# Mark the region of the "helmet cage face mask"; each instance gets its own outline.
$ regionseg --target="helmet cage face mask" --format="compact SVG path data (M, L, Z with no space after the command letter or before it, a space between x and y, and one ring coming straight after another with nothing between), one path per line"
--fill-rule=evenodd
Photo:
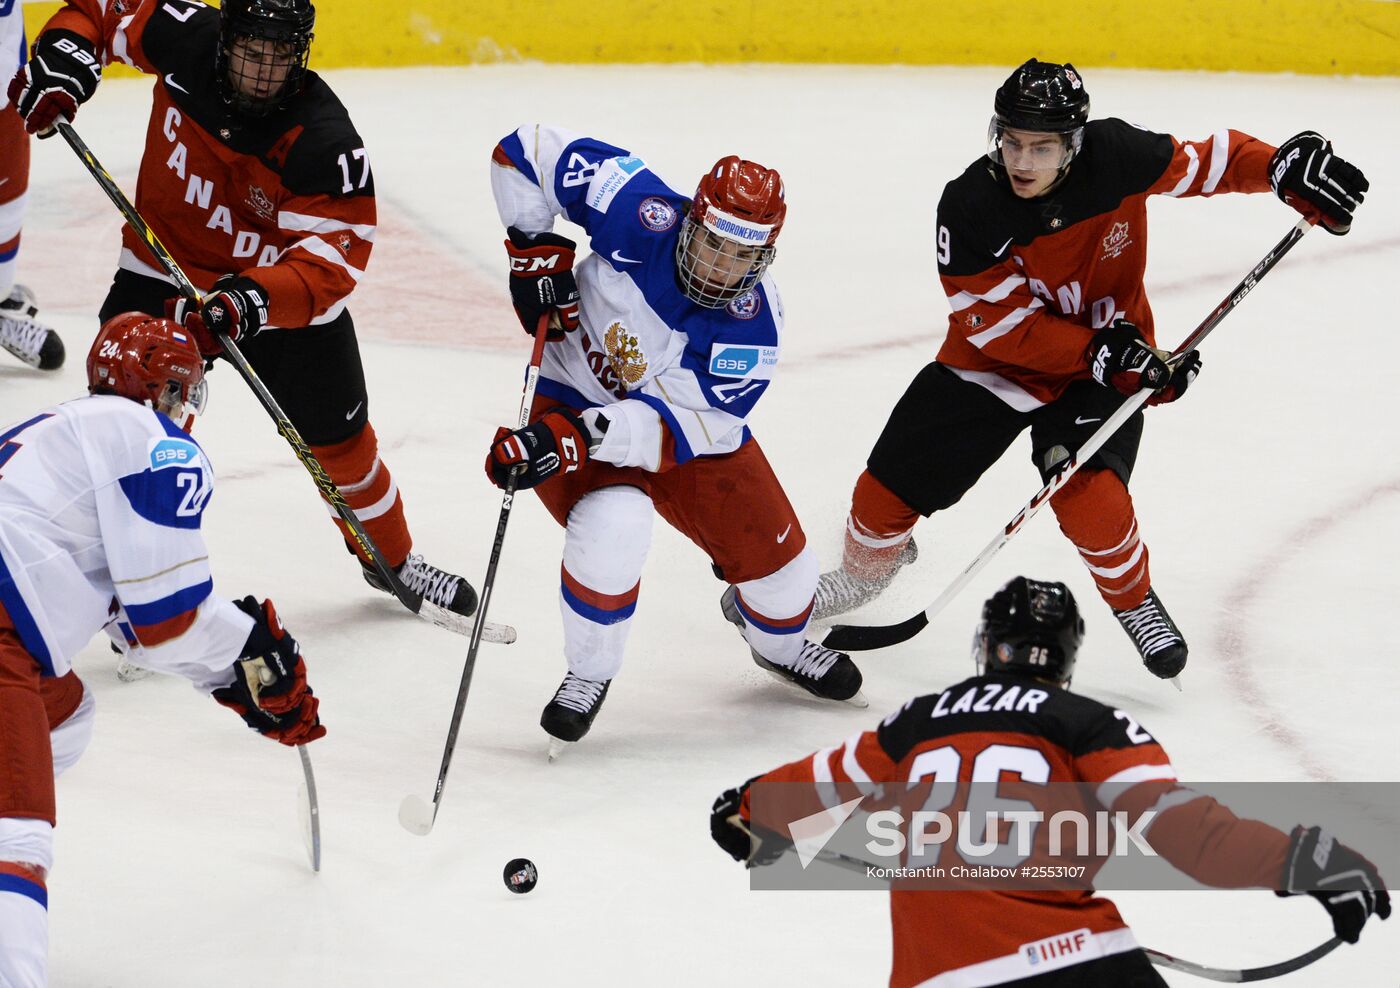
M776 256L776 247L757 245L751 241L739 241L722 234L708 222L697 222L688 215L683 222L677 246L676 261L681 285L688 298L705 308L720 308L750 291L756 286ZM733 223L738 221L711 208L719 220Z
M222 8L216 72L224 101L239 115L255 117L268 115L286 106L304 87L315 18L314 6L304 0L224 0Z

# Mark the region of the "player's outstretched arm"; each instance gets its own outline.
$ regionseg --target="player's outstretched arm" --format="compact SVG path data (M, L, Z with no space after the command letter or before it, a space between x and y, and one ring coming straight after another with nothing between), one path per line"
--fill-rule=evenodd
M231 683L213 690L213 698L239 715L250 728L285 745L296 746L314 741L327 733L318 718L319 702L307 683L306 667L297 643L282 624L271 601L265 599L260 605L252 595L233 603L253 620L253 627L237 661L233 664Z

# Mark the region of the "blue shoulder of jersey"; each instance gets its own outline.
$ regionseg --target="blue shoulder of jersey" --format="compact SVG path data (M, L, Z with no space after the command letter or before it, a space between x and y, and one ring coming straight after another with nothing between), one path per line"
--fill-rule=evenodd
M710 406L746 418L773 378L779 358L778 332L766 286L763 282L722 309L705 309L695 305L675 327L687 333L688 345L681 358L681 365L695 374Z
M164 415L151 412L162 425L165 436L148 441L146 468L120 478L119 484L134 512L148 521L165 527L196 529L200 527L203 510L212 494L213 478L203 451L193 439Z

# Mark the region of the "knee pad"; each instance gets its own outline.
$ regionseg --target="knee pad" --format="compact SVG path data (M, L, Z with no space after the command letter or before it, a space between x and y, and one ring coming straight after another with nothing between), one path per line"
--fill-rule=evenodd
M633 590L638 584L650 545L654 511L650 498L638 488L627 486L613 486L589 492L574 505L568 517L563 556L563 570L572 581L600 594L617 595Z
M6 817L0 817L0 862L27 866L37 871L39 881L44 881L53 864L53 826L46 820Z
M776 572L756 580L747 581L737 585L741 610L760 624L788 625L797 618L801 618L801 627L805 628L819 577L819 568L815 554L808 548L804 548L796 557Z

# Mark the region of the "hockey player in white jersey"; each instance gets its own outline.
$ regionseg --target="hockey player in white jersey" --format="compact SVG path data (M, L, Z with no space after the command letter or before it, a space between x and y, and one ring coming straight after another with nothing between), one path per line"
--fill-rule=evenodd
M502 223L507 227L512 301L527 333L547 314L553 317L530 426L518 431L500 429L486 460L486 473L498 487L519 467L519 488L538 487L540 499L566 532L560 586L568 674L541 716L554 751L585 736L621 664L650 540L653 510L702 549L729 586L721 598L724 615L739 627L758 666L820 698L860 702L861 674L848 656L804 639L819 570L800 523L745 420L772 380L779 356L784 309L768 269L787 210L779 173L733 155L722 159L702 178L692 199L673 191L640 158L599 140L551 127L529 124L504 138L493 153L492 185ZM574 268L575 243L551 231L559 215L583 229L594 251Z
M93 701L72 669L72 658L109 623L119 625L144 666L182 676L244 719L248 726L286 745L302 745L325 735L296 641L284 630L270 601L247 597L236 603L215 595L199 523L213 488L213 472L201 448L185 431L204 402L204 363L193 341L173 322L130 312L106 322L94 341L87 365L91 395L45 409L0 431L0 779L0 986L30 988L47 984L47 873L53 864L54 776L78 760L90 736Z
M15 282L22 228L26 209L30 159L30 140L21 117L9 100L4 88L0 85L0 347L31 366L43 370L58 369L64 361L64 347L57 333L39 322L34 295L28 288ZM10 79L27 58L21 0L0 0L0 80Z

